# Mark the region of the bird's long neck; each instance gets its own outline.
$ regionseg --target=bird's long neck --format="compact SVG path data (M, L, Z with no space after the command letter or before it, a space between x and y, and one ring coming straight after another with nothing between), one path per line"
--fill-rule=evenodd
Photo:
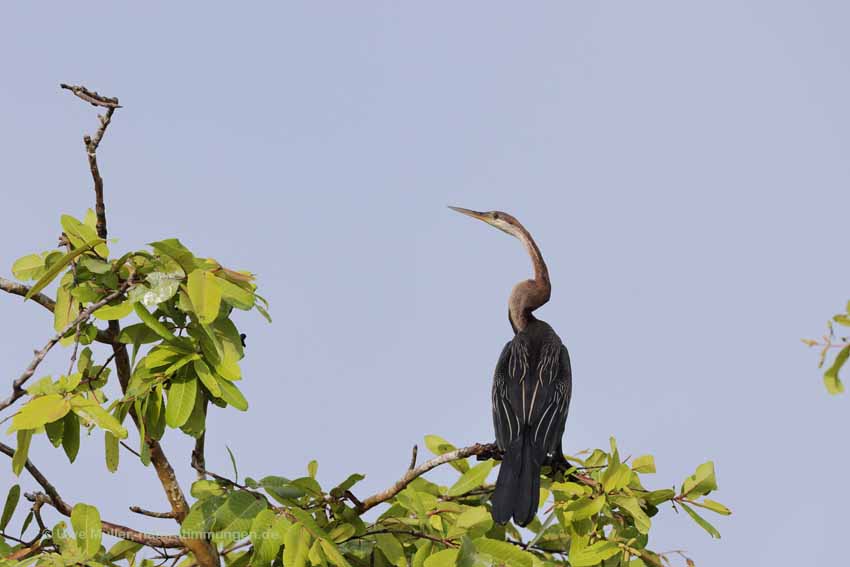
M520 226L516 228L515 235L525 246L532 261L534 272L534 278L520 282L513 289L509 299L509 319L515 332L519 332L525 329L534 318L532 312L544 304L549 300L551 292L551 285L547 268L539 249L532 237L525 228Z

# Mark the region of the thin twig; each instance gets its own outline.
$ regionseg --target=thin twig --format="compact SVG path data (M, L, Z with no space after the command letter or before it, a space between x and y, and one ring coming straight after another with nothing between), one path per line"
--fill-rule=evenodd
M418 446L414 445L412 449L412 453L411 460L409 465L408 470L411 470L415 468L417 459L418 450Z
M60 84L60 88L68 90L81 99L95 106L99 106L109 108L120 108L119 102L117 98L108 97L100 95L96 92L88 90L85 86L70 85L62 83Z
M136 506L130 506L129 508L131 512L142 515L154 518L163 519L174 519L174 513L169 511L170 512L157 512L146 510L140 507Z
M122 447L123 447L131 453L135 455L136 457L141 459L141 454L130 446L125 442L123 441L119 441Z
M32 376L49 351L71 330L89 319L93 312L125 293L133 284L131 280L127 280L120 287L97 302L92 304L81 312L75 320L70 323L61 331L52 337L42 349L35 352L34 358L20 377L13 382L11 395L0 403L0 412L8 407L25 394L23 386Z

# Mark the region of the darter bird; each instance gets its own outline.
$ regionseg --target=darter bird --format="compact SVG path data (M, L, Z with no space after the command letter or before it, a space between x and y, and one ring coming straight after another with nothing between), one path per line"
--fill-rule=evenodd
M533 312L550 300L551 287L548 270L538 247L528 231L512 216L501 211L479 212L457 207L449 207L456 211L482 221L519 239L528 251L533 264L534 278L522 281L514 286L508 301L508 316L515 335L504 347L497 362L492 389L492 410L497 444L503 456L492 500L493 520L503 525L512 518L517 525L525 526L534 519L539 503L541 467L545 464L561 465L565 463L562 447L562 440L571 397L572 377L568 351L550 325L534 317Z

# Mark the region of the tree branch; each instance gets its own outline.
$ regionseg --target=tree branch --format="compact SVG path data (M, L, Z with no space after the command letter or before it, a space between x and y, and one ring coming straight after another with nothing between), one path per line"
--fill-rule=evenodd
M495 444L483 444L477 443L468 447L457 449L424 462L417 467L408 469L400 479L390 487L363 500L357 508L357 513L362 514L375 506L392 498L402 490L415 479L429 471L443 464L477 455L483 459L494 457L500 453Z
M106 534L151 546L160 547L184 547L183 540L177 536L160 536L141 532L121 525L106 521L102 521L102 531ZM62 515L70 517L73 507L64 501L56 489L33 463L28 459L25 464L25 468L45 492L24 495L32 502L51 505ZM0 451L12 459L16 450L0 442Z
M130 506L130 511L138 514L154 518L163 519L169 519L174 518L173 512L155 512L146 510L138 506Z
M30 290L29 286L8 280L4 278L0 277L0 290L4 291L8 293L25 297ZM53 312L55 308L55 301L41 292L32 296L30 299L36 303L40 304L49 311Z
M75 320L70 323L61 331L52 337L42 349L35 352L34 358L20 377L13 382L11 395L0 403L0 412L8 407L25 394L23 386L32 376L49 351L61 340L64 335L90 318L93 312L125 293L132 284L132 280L126 280L119 289L109 294L99 301L92 304L81 312Z
M103 189L103 180L99 171L96 152L110 123L115 109L120 107L117 98L105 97L84 87L62 84L61 88L69 90L78 97L94 105L107 108L105 115L99 117L100 125L94 136L83 136L94 186L96 203L95 210L97 219L96 227L99 238L106 239L108 234ZM180 524L188 513L189 507L172 467L157 440L146 435L145 442L149 449L150 459L171 506L174 519ZM115 365L122 393L126 393L132 372L126 345L119 343L117 339L121 331L119 321L109 321L108 331L115 357ZM217 549L212 543L204 539L194 539L186 538L183 544L193 553L197 562L203 567L218 567L219 561ZM138 427L144 418L131 409L130 415Z

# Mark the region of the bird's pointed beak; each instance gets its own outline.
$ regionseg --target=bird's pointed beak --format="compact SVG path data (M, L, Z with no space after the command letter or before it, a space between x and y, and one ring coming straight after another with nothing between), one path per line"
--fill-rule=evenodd
M487 222L489 224L487 216L484 213L463 208L452 206L447 207L460 213L482 221Z

